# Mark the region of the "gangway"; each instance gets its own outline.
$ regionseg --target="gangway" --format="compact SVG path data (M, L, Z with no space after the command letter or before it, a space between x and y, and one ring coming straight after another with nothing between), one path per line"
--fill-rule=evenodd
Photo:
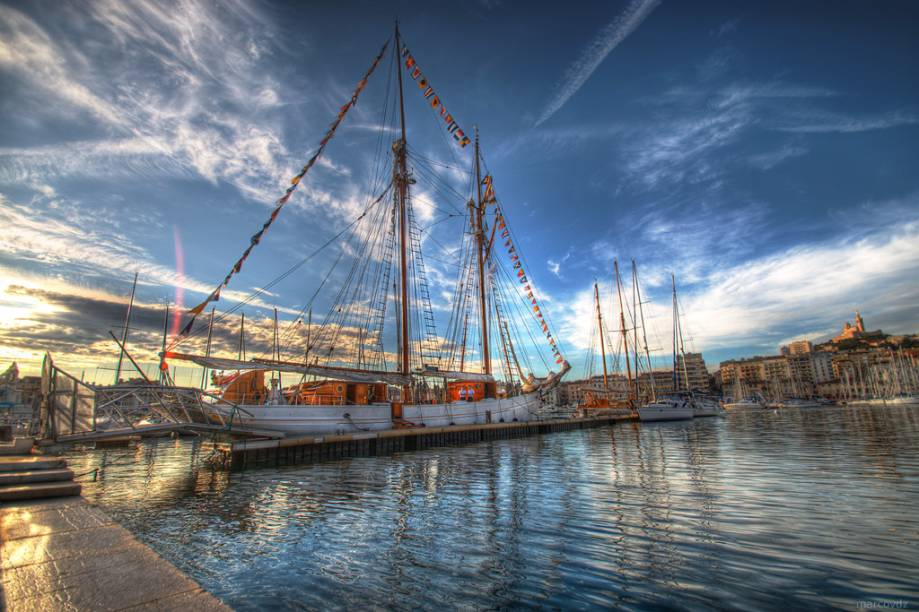
M110 386L98 386L83 382L55 365L49 353L45 355L42 370L41 397L39 415L39 437L60 442L87 442L136 435L153 435L187 431L232 437L263 438L283 438L284 434L278 431L244 426L236 423L238 414L249 415L241 406L197 388L170 386L153 383L126 383Z

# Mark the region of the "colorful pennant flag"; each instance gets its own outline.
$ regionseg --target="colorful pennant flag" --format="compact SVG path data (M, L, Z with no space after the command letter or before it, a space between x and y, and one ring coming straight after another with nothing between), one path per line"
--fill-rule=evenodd
M415 59L408 50L407 46L403 46L402 51L402 55L404 59L404 66L409 72L412 79L417 82L419 88L422 92L423 97L428 100L432 108L437 111L445 123L447 131L451 134L460 147L465 148L471 141L459 127L451 113L448 112L441 100L435 93L429 82L418 67Z
M276 205L269 218L257 233L251 237L249 245L218 287L202 303L187 311L191 318L179 334L183 336L189 335L196 317L203 311L210 302L218 300L222 288L227 287L232 277L240 272L244 263L254 247L259 243L263 235L267 231L302 180L322 154L326 145L333 136L347 112L355 105L361 92L382 58L388 46L388 40L383 46L364 76L358 83L350 99L340 109L334 121L330 125L315 154L311 157L298 174L291 179L291 185L282 197L277 200Z

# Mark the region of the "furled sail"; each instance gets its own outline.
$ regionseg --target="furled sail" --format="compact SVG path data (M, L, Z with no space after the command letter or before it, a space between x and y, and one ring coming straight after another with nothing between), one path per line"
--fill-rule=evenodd
M410 384L411 378L398 373L367 370L360 370L327 366L307 365L284 361L265 360L261 359L243 360L169 352L165 355L169 359L189 361L210 369L219 370L277 371L312 375L329 379L363 383L384 383L394 385L405 385Z
M438 377L453 380L458 380L474 382L495 382L494 377L490 374L470 372L452 371L442 371L436 368L429 368L431 367L416 371L416 375L424 376Z

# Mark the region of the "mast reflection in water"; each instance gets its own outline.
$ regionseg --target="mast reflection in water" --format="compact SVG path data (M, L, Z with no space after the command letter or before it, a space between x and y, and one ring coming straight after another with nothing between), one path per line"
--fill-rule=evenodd
M136 448L74 454L70 460L77 474L105 464L97 482L85 482L84 494L221 599L236 608L362 606L368 603L401 608L488 608L504 606L754 608L785 606L857 608L859 602L894 601L919 606L919 410L906 408L828 408L809 410L737 410L725 418L645 425L633 424L385 457L353 459L302 467L229 474L210 470L203 463L205 451L193 441L154 440Z

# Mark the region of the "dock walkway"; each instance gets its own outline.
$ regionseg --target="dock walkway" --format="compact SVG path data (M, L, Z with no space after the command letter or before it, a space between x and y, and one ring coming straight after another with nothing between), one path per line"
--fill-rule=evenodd
M305 436L268 440L243 440L215 445L215 450L222 455L222 463L225 468L235 471L253 468L304 464L353 457L388 455L395 453L417 451L437 447L454 446L603 426L622 421L636 420L631 413L600 416L532 421L434 427L419 427L337 435Z
M180 610L193 609L197 612L229 609L200 586L135 538L102 511L80 496L49 500L0 504L0 610L26 611L154 609L159 610Z

